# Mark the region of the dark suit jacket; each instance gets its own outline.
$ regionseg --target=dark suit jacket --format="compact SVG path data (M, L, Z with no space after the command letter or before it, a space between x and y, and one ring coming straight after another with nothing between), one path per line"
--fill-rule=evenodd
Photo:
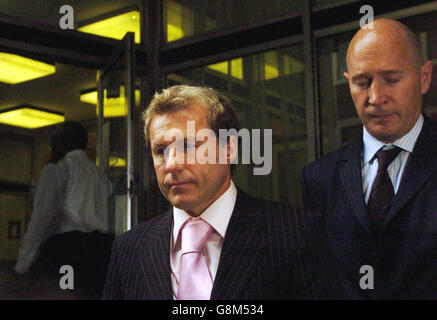
M309 227L292 208L274 203L250 197L238 188L236 204L229 223L222 249L217 272L210 299L321 299L330 297L329 284L319 270L326 267L323 258L319 258L319 250L313 249L316 242L312 237L318 232ZM151 299L172 300L170 257L170 244L173 216L171 210L142 224L118 237L114 245L106 283L103 295L103 299Z
M426 299L437 298L437 125L425 116L424 124L413 151L404 170L400 186L387 215L382 235L379 241L371 228L362 188L361 161L363 146L362 137L350 144L314 162L303 169L302 180L305 204L309 208L322 213L328 231L330 244L346 294L345 298L358 299ZM359 283L364 274L359 274L360 266L369 265L374 268L374 290L361 290Z

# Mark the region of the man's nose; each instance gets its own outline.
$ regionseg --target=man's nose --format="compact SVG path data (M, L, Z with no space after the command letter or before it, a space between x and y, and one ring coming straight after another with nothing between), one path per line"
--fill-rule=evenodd
M370 105L379 105L384 104L387 100L386 91L383 83L379 80L374 79L369 87L368 92L368 101Z
M181 170L183 168L184 162L184 150L178 150L178 148L174 146L169 148L165 158L166 162L166 170L171 171L177 170Z

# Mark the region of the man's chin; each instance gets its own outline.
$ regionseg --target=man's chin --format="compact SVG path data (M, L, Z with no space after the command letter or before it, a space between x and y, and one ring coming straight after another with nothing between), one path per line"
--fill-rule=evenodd
M399 129L394 127L391 123L377 123L379 124L372 125L370 129L369 127L367 130L372 136L378 140L383 141L381 142L389 143L393 142L398 139L399 133L398 134Z
M192 206L192 201L183 197L179 195L172 197L169 200L173 206L177 208L185 211L189 210Z
M381 134L376 133L371 135L373 136L373 137L380 141L384 143L392 143L398 139L397 136L388 134L387 133Z

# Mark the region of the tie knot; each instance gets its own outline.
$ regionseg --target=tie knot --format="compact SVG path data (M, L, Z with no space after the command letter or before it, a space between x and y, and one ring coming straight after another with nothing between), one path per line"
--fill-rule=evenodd
M376 155L375 155L378 160L378 164L379 168L382 168L387 169L387 168L400 152L401 150L399 147L393 146L393 148L387 149L382 148L377 151Z
M183 226L181 230L181 244L183 253L192 252L201 252L202 248L204 247L207 240L213 229L207 222L201 219L189 219Z

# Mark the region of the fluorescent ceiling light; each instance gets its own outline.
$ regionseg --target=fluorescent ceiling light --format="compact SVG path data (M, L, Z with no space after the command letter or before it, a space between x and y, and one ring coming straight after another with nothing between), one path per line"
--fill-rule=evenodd
M53 74L56 72L55 66L48 64L35 60L27 58L17 55L8 53L0 52L0 81L10 84L15 84L31 80Z
M106 98L107 92L106 88L104 91L104 118L113 117L122 117L127 115L127 108L126 104L124 86L120 86L120 97L114 98ZM96 113L98 116L98 95L96 90L94 90L89 92L80 94L80 101L92 104L96 106ZM135 99L136 103L139 103L140 97L140 90L135 88Z
M120 40L124 37L127 32L135 32L135 42L140 44L140 15L138 11L134 10L126 13L92 23L88 25L78 28L79 31Z
M48 111L37 109L30 106L23 106L12 109L8 109L4 111L0 111L0 123L8 125L21 127L31 129L33 129L56 124L62 122L64 122L65 118L63 115L55 113Z

